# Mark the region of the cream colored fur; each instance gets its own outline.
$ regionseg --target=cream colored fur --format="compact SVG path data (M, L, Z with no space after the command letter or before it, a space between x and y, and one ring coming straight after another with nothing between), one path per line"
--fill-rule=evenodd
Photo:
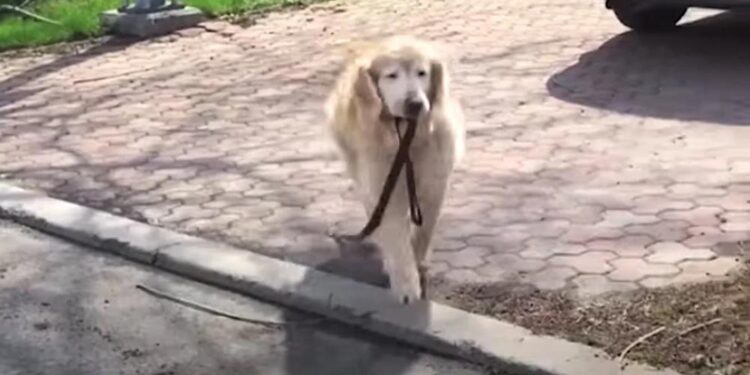
M346 165L348 173L353 180L369 217L377 202L398 147L398 141L392 117L387 116L394 111L384 105L377 83L384 66L398 62L402 64L422 64L429 67L430 83L429 91L430 110L419 116L416 135L409 151L414 164L418 196L424 219L422 226L415 226L410 221L408 199L403 170L386 210L381 225L371 237L382 253L385 269L389 276L391 289L398 299L406 303L419 299L424 291L419 279L426 272L431 253L431 242L454 166L463 156L465 132L461 107L449 92L449 76L445 60L430 43L410 37L398 36L372 42L361 43L350 50L351 54L326 104L329 129Z

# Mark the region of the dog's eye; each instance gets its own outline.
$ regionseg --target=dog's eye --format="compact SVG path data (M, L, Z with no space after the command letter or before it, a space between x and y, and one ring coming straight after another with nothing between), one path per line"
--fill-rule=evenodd
M386 78L390 79L394 79L398 78L398 74L394 72L395 73L390 73L386 75Z
M427 74L428 73L424 70L419 70L417 73L418 76L421 77L425 77Z

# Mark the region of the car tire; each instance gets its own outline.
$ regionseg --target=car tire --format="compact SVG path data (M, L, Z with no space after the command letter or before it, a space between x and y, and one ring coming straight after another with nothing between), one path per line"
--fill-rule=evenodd
M683 7L663 7L640 9L634 9L630 2L623 1L613 7L613 11L618 19L622 24L635 31L642 32L656 32L669 30L675 28L680 19L685 15L687 8Z

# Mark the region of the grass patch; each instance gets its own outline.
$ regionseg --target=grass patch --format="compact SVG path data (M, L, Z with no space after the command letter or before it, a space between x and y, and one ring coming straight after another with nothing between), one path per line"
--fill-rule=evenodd
M24 47L32 47L93 37L103 34L99 24L99 14L104 10L116 8L121 5L121 0L50 0L41 2L37 5L28 9L44 17L60 22L62 26L54 25L32 20L4 11L0 15L0 51ZM308 1L300 0L185 0L186 4L200 9L210 17L279 8L292 5L304 5Z
M7 15L0 19L0 50L22 47L44 45L62 41L79 39L99 35L100 31L98 13L118 5L118 0L57 0L41 4L33 9L34 12L61 23L61 26L31 20L14 15Z
M235 14L249 12L255 12L263 10L276 9L289 6L296 6L303 5L309 2L301 0L186 0L186 3L201 10L210 17L215 17L228 14Z

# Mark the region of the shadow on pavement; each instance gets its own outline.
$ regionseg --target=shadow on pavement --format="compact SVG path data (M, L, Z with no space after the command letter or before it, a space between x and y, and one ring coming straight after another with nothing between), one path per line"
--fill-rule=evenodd
M595 50L582 55L577 63L553 75L547 82L547 90L555 98L582 105L635 115L677 120L713 122L728 125L750 125L750 63L750 49L746 47L750 32L750 12L726 12L717 15L687 23L672 32L663 34L638 34L630 32L615 36Z
M345 277L361 282L385 288L389 286L388 276L384 273L383 265L376 246L369 244L338 244L339 257L334 257L316 266L318 270L339 275Z
M103 43L90 48L81 53L65 55L48 63L38 65L0 81L0 93L4 93L0 97L0 109L44 90L44 87L39 87L25 88L28 84L48 75L62 70L93 58L99 56L123 50L134 44L137 40L128 38L112 38ZM0 115L7 116L14 111L0 111Z

